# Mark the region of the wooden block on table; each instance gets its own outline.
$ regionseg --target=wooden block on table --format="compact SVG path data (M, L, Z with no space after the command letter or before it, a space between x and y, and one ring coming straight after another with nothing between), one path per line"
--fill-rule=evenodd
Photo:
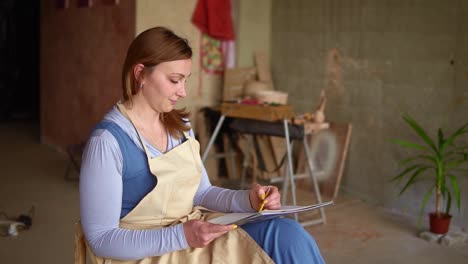
M269 59L266 53L267 52L257 51L254 56L255 58L255 62L257 70L258 80L262 82L268 83L272 80L271 75L270 64Z
M262 105L252 105L232 103L221 103L221 112L225 115L231 117L236 117L240 118L253 119L265 121L276 121L284 119L290 119L293 115L293 109L291 105L280 105L276 106Z
M223 95L223 101L235 101L241 99L243 95L243 91L245 83L249 81L255 80L256 76L256 69L252 67L248 67L244 68L229 68L225 70L224 78Z

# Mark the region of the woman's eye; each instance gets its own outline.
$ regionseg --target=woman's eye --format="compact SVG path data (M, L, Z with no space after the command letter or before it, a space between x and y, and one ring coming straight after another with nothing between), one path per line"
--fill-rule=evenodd
M180 81L175 80L171 80L169 81L175 84L176 84Z

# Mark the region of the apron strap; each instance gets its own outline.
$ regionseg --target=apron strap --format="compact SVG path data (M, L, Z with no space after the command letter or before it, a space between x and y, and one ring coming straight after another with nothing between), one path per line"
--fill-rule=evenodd
M119 103L118 101L117 106L119 110L130 122L134 128L138 136L139 140L143 147L148 160L148 161L151 160L148 149L147 148L143 141L143 138L138 131L133 121L130 117L124 105L120 102ZM189 131L183 131L183 135L188 141L191 137L188 132Z
M124 105L120 102L119 103L118 101L117 106L119 110L130 122L134 128L136 132L140 142L142 145L148 160L149 162L150 158L149 152L147 149L146 144L144 144L142 136L141 136L136 127L134 123L128 114L128 113L126 110Z

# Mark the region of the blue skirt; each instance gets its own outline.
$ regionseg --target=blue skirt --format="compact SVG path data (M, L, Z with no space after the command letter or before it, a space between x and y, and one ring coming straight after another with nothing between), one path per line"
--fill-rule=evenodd
M325 263L322 257L319 249L315 241L307 231L297 222L291 219L285 218L277 218L269 220L246 224L242 226L242 227L277 264L292 263L317 263L315 264Z

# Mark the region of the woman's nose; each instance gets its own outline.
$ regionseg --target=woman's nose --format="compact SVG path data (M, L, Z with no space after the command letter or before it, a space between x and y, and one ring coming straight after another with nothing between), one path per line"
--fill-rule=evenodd
M176 94L181 97L185 97L186 95L186 84L184 83L183 82L177 91Z

